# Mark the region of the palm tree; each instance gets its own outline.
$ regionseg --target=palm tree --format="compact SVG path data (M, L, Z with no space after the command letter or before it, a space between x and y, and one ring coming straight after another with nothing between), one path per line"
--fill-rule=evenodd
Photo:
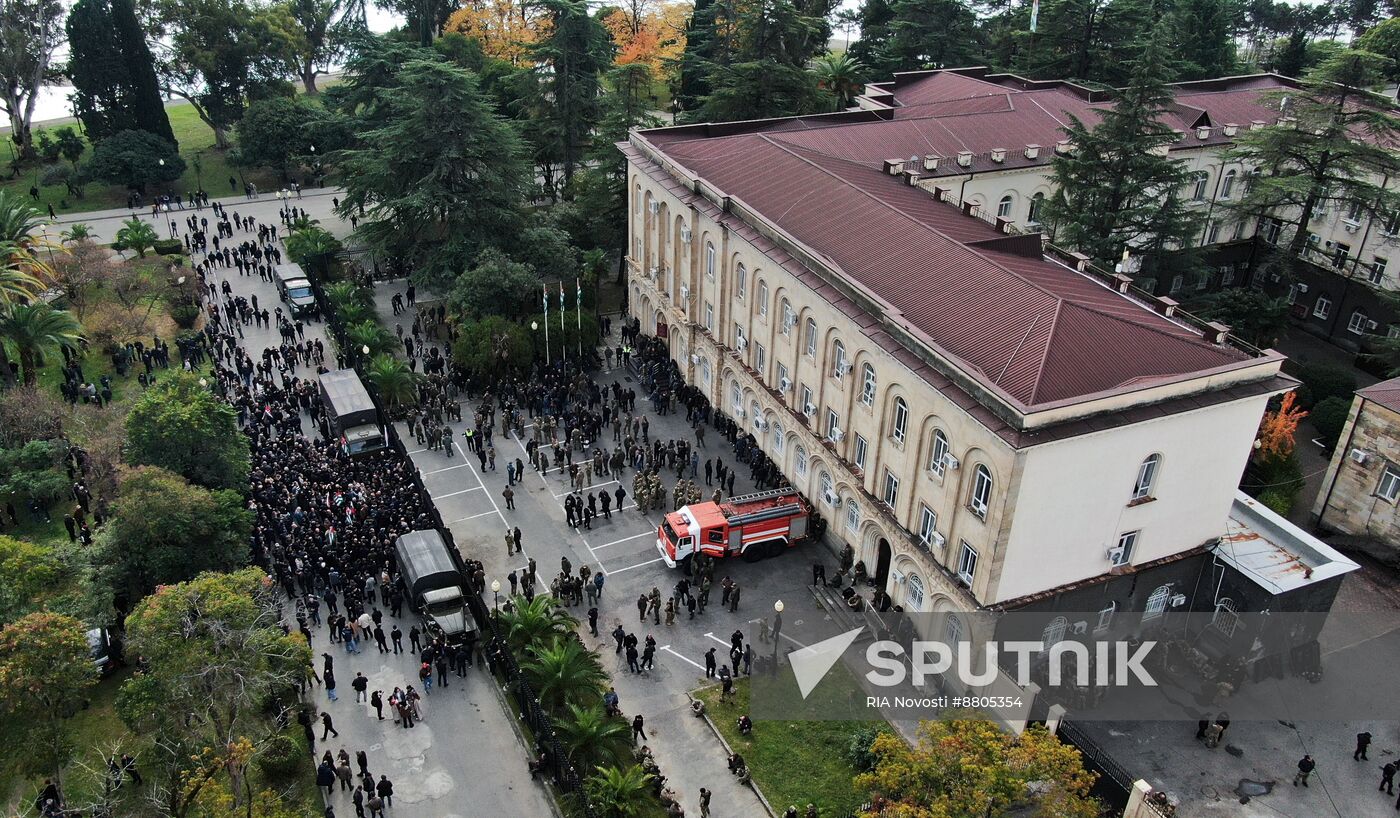
M43 282L34 274L33 266L25 260L26 253L16 245L6 242L0 242L0 306L29 300L43 288Z
M34 386L46 353L60 347L74 348L81 342L81 326L69 312L55 309L45 303L12 304L0 316L0 338L11 346L19 359L25 385Z
M555 598L547 595L540 595L529 601L523 596L514 597L509 611L500 613L501 620L506 626L508 641L515 647L522 650L532 646L550 644L556 638L572 631L578 622L560 605Z
M417 402L416 384L420 377L418 373L413 371L402 361L387 354L379 354L372 359L367 369L367 376L391 411Z
M75 223L67 230L61 234L61 239L63 243L71 243L88 239L93 239L94 235L90 226L83 223Z
M116 233L115 239L126 248L134 250L138 253L138 257L144 258L145 253L159 238L155 228L148 224L134 218L123 223L122 227Z
M333 307L336 315L344 326L353 326L368 321L373 323L374 311L369 307L357 300Z
M331 261L343 248L342 243L330 233L321 227L309 224L290 233L285 240L288 257L319 276L323 276L329 271Z
M355 355L360 355L362 348L368 347L371 356L389 352L396 343L395 338L374 321L366 319L348 327L345 333L346 340L351 352Z
M359 304L363 305L366 299L363 290L353 282L347 281L340 281L327 285L324 289L327 300L338 310L353 304Z
M43 236L46 221L42 213L12 191L0 189L0 241L18 245L31 252L37 249L42 249L47 243Z
M568 759L576 768L590 770L602 764L618 764L629 760L632 743L630 736L630 725L623 719L607 715L601 706L596 704L584 707L568 703L566 717L555 722L556 732L566 751Z
M613 766L601 767L585 781L585 786L592 806L597 813L605 818L628 818L642 814L650 802L651 777L636 764L625 768Z
M838 54L828 54L814 60L813 70L817 78L818 86L834 96L839 111L848 108L862 87L861 77L866 69L862 64L847 53L843 52Z
M569 702L596 701L607 678L595 655L581 644L575 636L558 637L547 647L537 648L533 656L522 663L521 668L534 687L540 703L548 710L554 710Z

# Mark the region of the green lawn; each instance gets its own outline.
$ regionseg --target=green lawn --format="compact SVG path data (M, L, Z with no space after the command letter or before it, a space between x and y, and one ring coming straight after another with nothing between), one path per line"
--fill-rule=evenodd
M255 183L262 191L281 187L274 172L262 170L252 171L233 167L228 161L226 152L215 149L213 131L200 119L192 106L187 104L171 104L166 106L172 128L187 167L182 178L160 190L148 189L146 201L148 205L152 195L164 192L183 195L198 188L201 183L211 197L225 196L233 192L241 192L243 180ZM39 184L44 166L37 164L26 167L19 178L0 180L0 189L8 189L26 197L31 186L40 186L40 208L52 204L60 218L71 213L125 207L127 192L124 188L96 182L84 186L84 199L71 198L63 185L45 187ZM78 128L77 122L34 128L36 139L39 132L64 127ZM235 191L229 191L228 179L231 175L238 180ZM84 162L91 158L90 148L79 161ZM2 167L8 168L9 155L4 155ZM200 166L198 171L195 167L197 158Z
M789 806L796 806L801 814L808 803L817 804L821 815L842 818L860 806L865 800L853 787L852 780L858 772L846 758L853 735L859 730L870 727L872 723L864 721L757 721L750 737L741 736L736 725L739 716L749 711L749 679L739 679L735 685L735 695L726 701L720 702L720 686L706 688L695 694L706 703L707 713L731 747L745 758L756 784L779 815Z

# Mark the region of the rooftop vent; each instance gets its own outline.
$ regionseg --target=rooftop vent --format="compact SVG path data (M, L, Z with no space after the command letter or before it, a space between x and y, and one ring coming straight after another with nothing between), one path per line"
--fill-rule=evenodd
M888 159L883 161L884 172L893 175L899 175L904 169L905 160L901 159Z
M1211 343L1219 345L1225 343L1232 328L1225 324L1217 322L1209 322L1203 332L1204 339Z
M1059 140L1055 147L1056 154L1067 155L1073 152L1073 142L1070 140Z
M902 175L905 183L910 186L916 186L920 178L920 172L916 169L906 169Z
M1234 123L1227 123L1223 128L1223 134L1227 137L1232 137L1237 134L1239 126Z
M936 201L941 202L946 202L951 191L947 188L939 186L935 186L933 189L933 194Z
M1026 159L1034 160L1038 157L1041 147L1040 145L1030 144L1025 147L1024 154Z
M938 168L940 157L936 155L931 154L925 156L923 159L923 166L926 171L933 171Z
M960 151L957 156L957 162L960 167L969 167L972 163L973 154L969 151Z
M1262 120L1253 120L1251 123L1251 130L1259 130L1266 126L1266 122Z
M993 148L991 151L991 158L994 163L1002 163L1006 160L1007 150L1004 148Z
M1208 126L1201 126L1196 128L1196 135L1198 139L1203 141L1208 139L1211 134L1212 128Z
M1179 301L1168 296L1160 296L1156 298L1156 307L1164 316L1169 317L1173 316L1179 306Z
M1133 281L1132 277L1122 273L1114 273L1112 276L1115 282L1115 289L1121 293L1128 293Z

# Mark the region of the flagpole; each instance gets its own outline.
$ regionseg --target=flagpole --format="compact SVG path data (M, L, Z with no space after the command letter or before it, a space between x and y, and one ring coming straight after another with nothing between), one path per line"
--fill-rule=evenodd
M550 366L551 360L549 344L549 332L548 309L549 300L548 293L547 284L542 285L543 291L544 324L546 347L546 359L547 367Z
M561 326L561 360L567 360L567 351L565 331L565 297L562 279L559 283L559 307Z
M581 278L576 278L576 299L577 317L578 339L578 354L582 360L581 340L582 342L581 305L582 297Z

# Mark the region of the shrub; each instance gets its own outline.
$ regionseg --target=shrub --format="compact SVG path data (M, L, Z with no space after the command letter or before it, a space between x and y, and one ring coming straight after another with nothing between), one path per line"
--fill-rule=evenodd
M259 767L266 776L275 780L285 780L298 773L306 751L299 747L296 741L285 735L279 735L270 740L257 755L256 760Z
M870 750L876 738L886 731L881 727L871 725L857 730L853 735L847 749L847 759L855 769L861 772L868 772L874 769L876 762L876 758Z
M184 251L184 246L182 241L178 239L160 239L153 243L153 250L160 255L183 255Z
M181 329L190 329L194 327L200 315L200 309L197 305L191 304L180 304L171 308L170 313L171 317Z
M1260 493L1257 498L1261 503L1280 515L1285 517L1290 513L1295 501L1296 493L1284 488L1270 488Z
M1320 401L1310 411L1310 418L1318 433L1320 439L1329 450L1333 448L1340 437L1348 416L1351 404L1349 399L1333 396Z
M1300 368L1298 375L1304 386L1299 392L1299 404L1306 410L1330 397L1342 398L1349 402L1357 387L1355 375L1350 369L1323 364L1307 364Z

